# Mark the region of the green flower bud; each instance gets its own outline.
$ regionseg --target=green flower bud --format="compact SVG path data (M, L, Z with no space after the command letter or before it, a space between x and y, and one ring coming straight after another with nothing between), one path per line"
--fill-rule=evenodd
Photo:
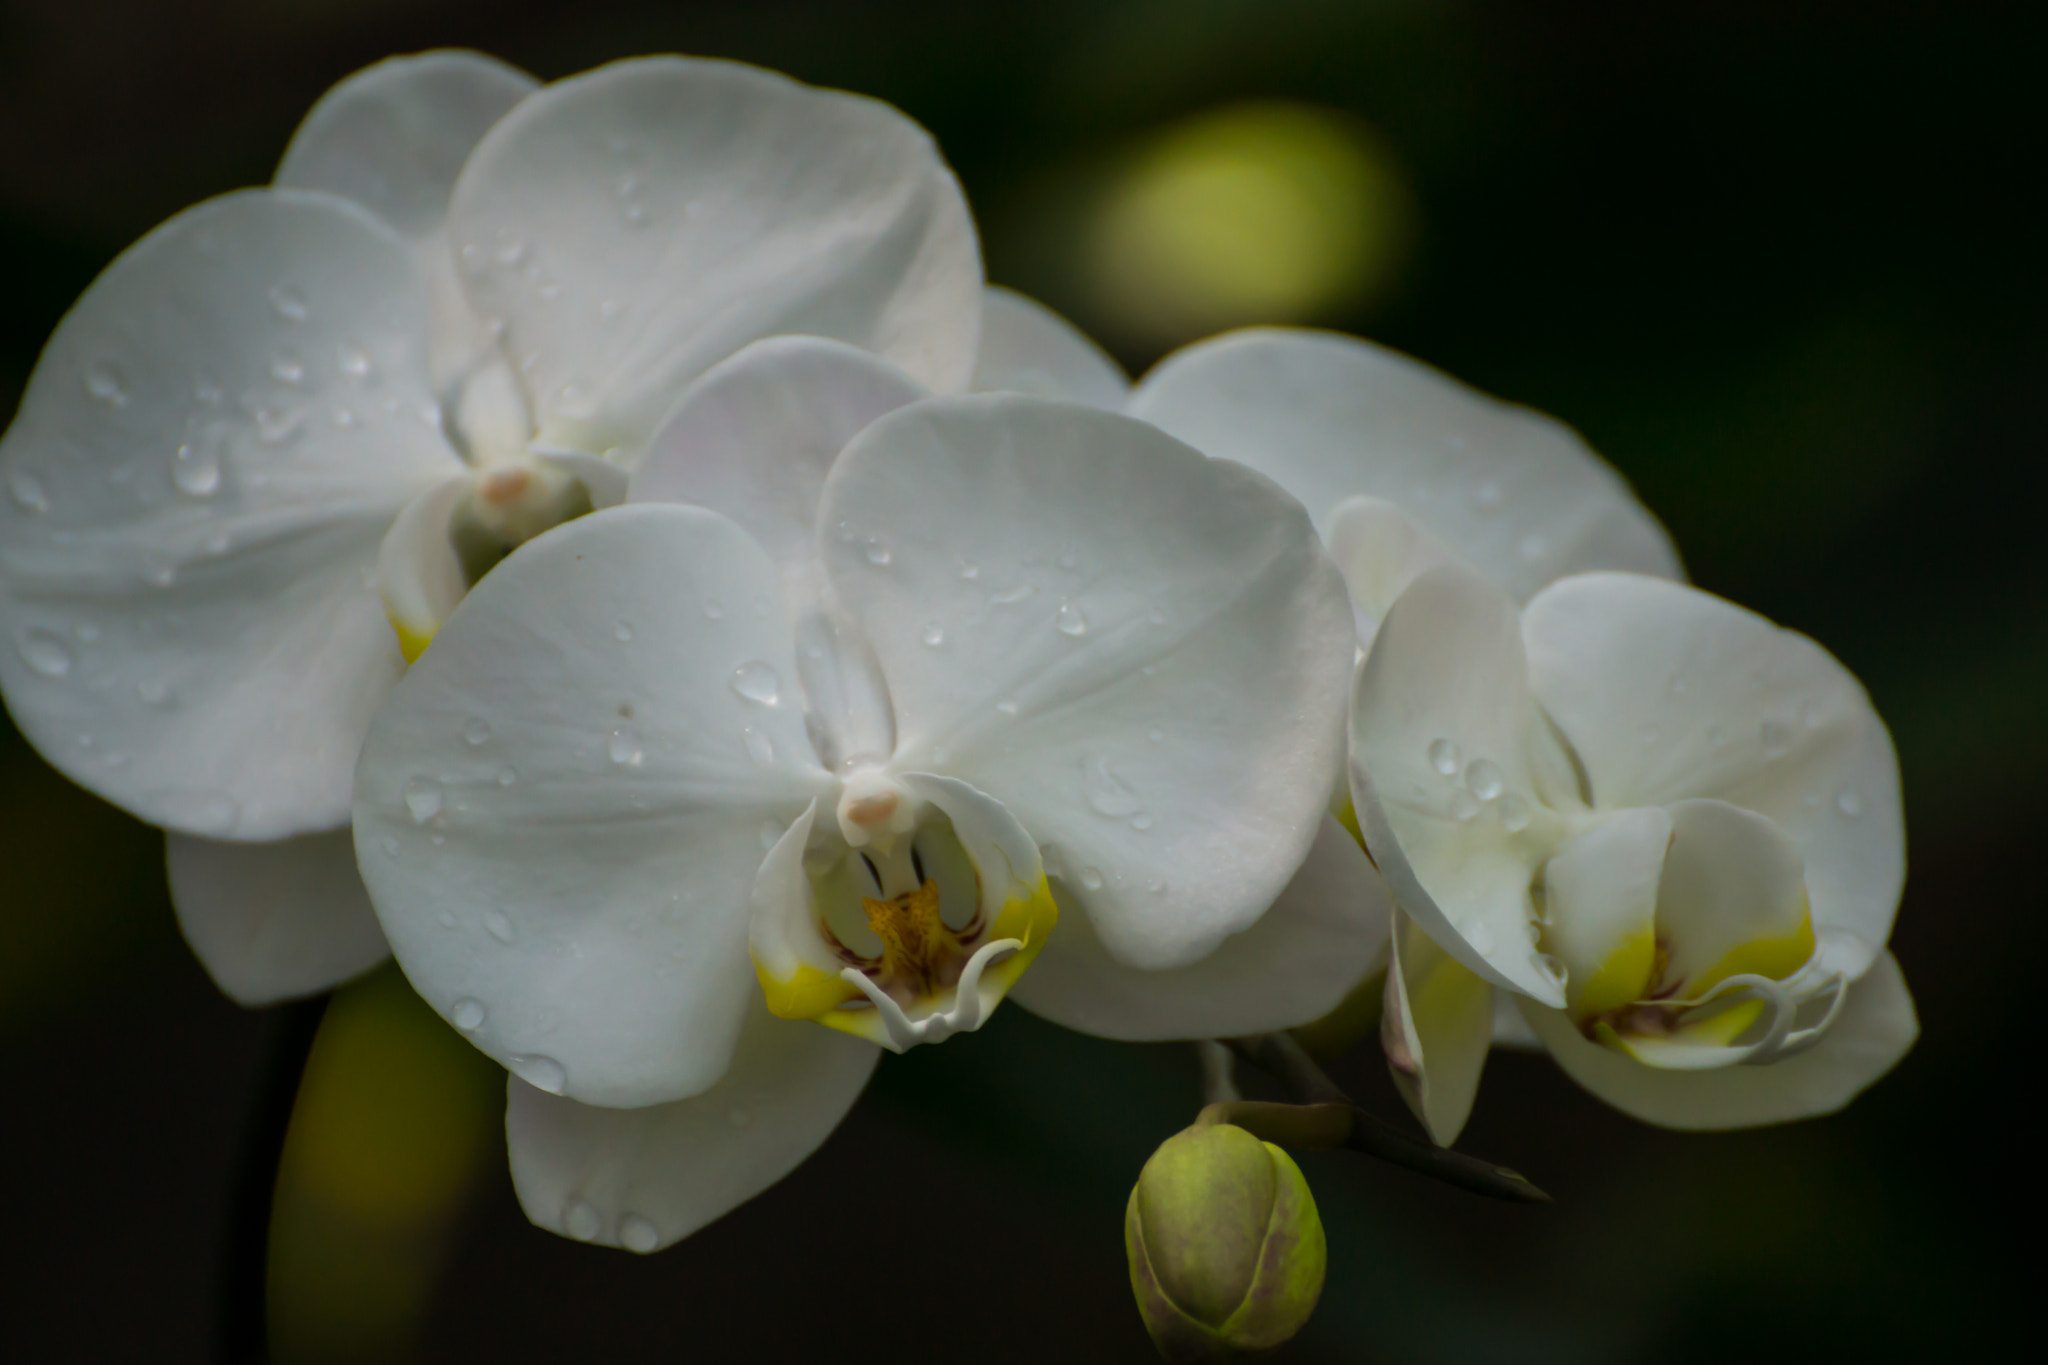
M1127 1207L1126 1242L1134 1293L1149 1333L1165 1358L1172 1362L1218 1361L1271 1350L1288 1341L1309 1318L1321 1293L1326 1267L1325 1236L1311 1193L1298 1167L1284 1151L1229 1123L1192 1127L1165 1141L1145 1164Z

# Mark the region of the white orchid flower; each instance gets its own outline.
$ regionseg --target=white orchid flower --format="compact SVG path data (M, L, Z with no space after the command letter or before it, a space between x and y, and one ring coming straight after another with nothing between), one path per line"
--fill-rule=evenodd
M1522 612L1474 574L1449 566L1421 576L1393 606L1358 676L1351 709L1351 781L1366 839L1399 904L1387 999L1386 1044L1398 1080L1437 1141L1449 1144L1468 1114L1491 1032L1495 989L1510 993L1528 1027L1572 1077L1617 1108L1668 1127L1721 1128L1779 1121L1836 1110L1902 1056L1917 1032L1911 1002L1886 944L1903 880L1904 842L1897 763L1888 733L1853 676L1812 641L1703 592L1641 576L1605 573L1568 577L1539 592Z
M964 389L974 356L981 288L977 241L957 186L924 132L889 107L731 63L670 58L627 61L548 87L475 53L435 53L369 67L324 96L295 135L271 188L229 194L181 213L124 253L80 299L47 346L0 452L0 687L19 726L48 760L79 783L168 831L172 891L186 936L225 991L248 1004L316 991L375 963L386 951L356 876L347 822L352 771L370 713L470 584L513 544L623 494L626 470L690 380L751 340L788 330L819 333L876 351L938 391Z
M402 965L427 1001L512 1072L508 1127L515 1181L531 1218L566 1235L648 1251L685 1235L779 1178L822 1140L854 1100L878 1053L977 1027L1006 992L1056 1022L1118 1038L1185 1037L1283 1027L1327 1011L1384 944L1386 915L1363 855L1323 809L1328 775L1342 763L1342 701L1353 654L1343 587L1298 506L1256 473L1202 457L1144 424L1078 407L1011 396L927 400L884 363L828 342L785 338L753 346L698 382L635 476L635 498L688 498L603 511L531 541L474 590L376 718L357 775L356 837L366 880Z

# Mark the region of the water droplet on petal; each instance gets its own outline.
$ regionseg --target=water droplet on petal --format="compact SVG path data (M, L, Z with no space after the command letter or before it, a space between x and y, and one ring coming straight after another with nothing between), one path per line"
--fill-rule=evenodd
M568 1235L575 1240L588 1242L597 1238L602 1230L602 1220L600 1214L588 1201L578 1198L569 1201L565 1208L564 1224Z
M970 562L963 561L960 565L958 570L960 578L967 580L977 579L981 571L978 566Z
M491 726L482 717L473 717L465 723L463 734L466 743L472 746L479 746L488 742L492 734Z
M770 706L777 704L780 692L780 678L774 669L765 662L755 660L740 665L734 672L730 681L733 691L744 699Z
M513 767L507 766L500 768L496 775L496 780L501 787L510 787L516 784L519 775Z
M305 372L303 362L296 356L289 353L281 353L271 361L270 374L280 382L295 386L302 382Z
M512 1054L507 1060L511 1070L527 1083L547 1093L560 1095L565 1090L567 1081L566 1069L556 1059L540 1054Z
M1465 770L1465 781L1472 794L1482 801L1491 801L1500 795L1504 786L1503 776L1499 768L1489 760L1480 758L1472 761Z
M989 600L991 606L1005 606L1020 602L1035 592L1035 587L1028 583L1019 583L1014 587L992 594Z
M1851 789L1844 789L1837 794L1835 800L1836 808L1844 818L1853 820L1859 817L1864 808L1863 800L1859 793Z
M1090 807L1102 815L1118 818L1131 816L1142 808L1143 802L1110 768L1106 759L1098 757L1091 761L1084 760L1082 775L1083 792Z
M18 643L20 653L33 671L45 677L58 678L66 676L72 668L73 658L70 648L55 632L44 628L32 628L21 636Z
M1060 632L1071 637L1079 637L1087 633L1088 623L1080 607L1069 601L1063 599L1056 614L1056 625Z
M367 352L359 346L345 346L339 351L338 364L342 372L351 379L360 380L367 379L372 372L372 361Z
M1014 716L1018 714L1020 709L1019 705L1015 700L1008 698L999 698L995 703L995 709L1000 713L1007 716Z
M189 442L178 446L173 455L171 477L174 484L180 491L195 497L209 497L220 488L222 473L218 458L210 448L196 447Z
M1152 828L1153 820L1151 816L1141 812L1131 819L1130 826L1134 831L1143 832Z
M635 637L633 629L629 623L621 621L614 628L614 638L621 643L630 643Z
M610 760L616 764L632 767L640 766L645 760L644 748L638 734L629 727L620 727L611 732L607 748Z
M1775 759L1781 757L1789 751L1791 743L1789 727L1778 721L1765 721L1760 728L1760 742L1766 759Z
M118 370L108 363L103 362L89 366L85 373L84 382L87 393L96 400L117 409L126 407L130 399Z
M721 602L715 598L706 598L703 604L703 613L707 619L716 621L722 619L725 613Z
M514 941L516 931L508 916L498 910L490 910L483 915L482 921L488 933L499 942L508 945Z
M1104 878L1098 870L1092 867L1082 869L1081 880L1084 887L1090 890L1100 890L1104 885Z
M871 565L886 566L892 562L893 555L886 543L878 537L869 537L864 548L864 557Z
M1461 759L1461 753L1458 745L1453 741L1443 738L1437 738L1429 744L1427 752L1430 763L1440 775L1448 777L1455 776L1459 770Z
M649 1219L637 1214L625 1214L620 1221L620 1241L625 1248L634 1252L644 1254L654 1251L660 1243L659 1231Z
M309 315L309 306L303 297L281 284L270 289L268 295L273 308L279 317L288 321L302 321Z
M763 731L750 726L744 728L742 734L745 747L749 755L757 764L766 765L773 763L775 756L773 744L769 735Z
M1518 796L1510 793L1502 799L1499 809L1499 813L1503 829L1509 833L1518 833L1527 828L1531 821L1531 813L1528 803Z
M1531 960L1532 964L1541 975L1561 991L1566 988L1569 974L1567 967L1559 957L1548 953L1536 953Z
M1469 820L1477 814L1480 808L1479 802L1468 792L1461 789L1454 792L1448 809L1453 818L1462 821Z
M52 507L47 491L39 478L26 470L16 469L9 474L9 491L16 504L26 511L38 515L47 513Z
M927 626L921 636L922 641L926 646L933 647L941 646L945 639L945 632L942 626L935 623Z
M482 1026L486 1016L486 1010L482 1003L472 998L464 997L454 1002L450 1016L452 1021L458 1029L467 1032L472 1032Z
M424 776L415 776L407 781L402 792L403 801L415 823L424 825L441 813L443 806L443 792L439 784L432 779Z

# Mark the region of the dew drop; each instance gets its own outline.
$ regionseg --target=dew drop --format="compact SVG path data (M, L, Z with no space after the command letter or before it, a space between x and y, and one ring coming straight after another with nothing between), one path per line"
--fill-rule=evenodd
M507 1058L510 1067L523 1081L547 1093L560 1095L566 1087L567 1077L566 1070L559 1061L541 1054L514 1054Z
M19 639L19 651L33 672L49 678L61 678L69 673L73 664L73 657L70 649L56 632L43 628L31 628Z
M614 638L620 643L631 643L635 637L631 624L621 621L614 628Z
M608 322L616 320L624 310L622 305L617 299L605 299L600 303L599 312L602 320Z
M921 638L925 645L931 647L938 647L944 644L945 638L945 631L941 625L934 623L927 626L922 633Z
M188 442L178 446L172 457L171 479L180 491L195 497L207 497L218 491L221 484L221 469L218 459L209 448L197 448Z
M443 806L443 792L439 784L432 779L424 776L415 776L407 781L402 792L403 801L415 824L424 825L441 813Z
M965 580L973 580L979 577L980 567L970 562L962 561L958 570L959 577Z
M1531 963L1541 975L1559 990L1565 989L1569 974L1567 968L1560 958L1550 953L1537 953L1532 956Z
M1006 697L997 699L995 703L995 709L1000 713L1007 716L1016 716L1020 709L1019 704L1014 700Z
M1084 760L1082 776L1083 791L1089 806L1100 814L1116 818L1132 816L1142 810L1143 802L1110 768L1106 759L1098 757L1091 761Z
M1500 796L1504 786L1503 775L1497 766L1489 760L1480 758L1472 761L1465 769L1465 781L1472 794L1482 801L1490 801Z
M151 586L159 588L168 588L175 582L177 571L174 565L161 565L145 570L144 575L145 581Z
M1082 885L1089 890L1100 890L1104 885L1104 878L1098 870L1092 867L1083 868L1081 876Z
M49 512L51 504L47 491L39 478L26 470L16 469L9 474L9 491L15 503L27 512L39 515Z
M1865 807L1860 794L1851 789L1843 789L1836 795L1835 802L1836 808L1844 818L1853 820L1859 817Z
M586 1242L594 1240L602 1231L602 1219L598 1212L588 1201L578 1198L569 1201L565 1208L564 1224L568 1235L575 1240Z
M660 1241L658 1230L650 1220L637 1214L625 1214L620 1221L620 1241L625 1248L636 1253L644 1254L654 1252Z
M1768 759L1775 759L1781 757L1789 751L1791 744L1791 737L1789 729L1785 724L1775 721L1765 721L1760 728L1760 740L1764 755Z
M607 751L612 763L635 768L641 765L645 758L644 748L638 734L628 726L613 729L608 742Z
M992 594L989 600L991 606L1007 606L1020 602L1035 592L1035 588L1029 583L1019 583L1014 587Z
M866 560L872 565L885 566L892 562L893 555L887 544L878 537L870 537L866 542L863 553Z
M117 409L126 407L130 398L122 383L120 373L109 364L101 363L89 367L85 373L84 382L88 394L95 399Z
M1511 793L1502 798L1499 810L1502 827L1507 833L1518 833L1527 828L1532 820L1529 805L1520 797Z
M1079 637L1087 633L1088 623L1080 607L1070 601L1062 600L1056 615L1056 626L1060 632L1071 637Z
M494 909L485 913L482 920L487 932L500 943L510 945L517 934L509 918L501 912Z
M356 380L367 379L372 371L371 358L365 350L356 346L344 346L339 353L339 367L346 376Z
M1439 774L1448 777L1455 776L1460 769L1461 755L1459 747L1455 742L1445 738L1439 738L1432 741L1428 747L1427 754L1431 764Z
M472 998L465 997L453 1002L450 1018L457 1028L465 1032L473 1032L482 1026L486 1016L486 1010L482 1003Z
M274 310L280 318L295 322L304 320L309 315L309 306L303 297L281 284L268 290L268 296Z
M462 735L470 746L481 746L490 740L492 733L490 725L482 717L472 717L465 724Z
M526 255L526 246L525 241L516 234L508 232L501 232L498 246L494 254L495 258L499 264L508 267L517 266Z
M1150 815L1141 812L1131 819L1130 826L1134 831L1143 832L1152 828L1153 820Z
M766 765L774 763L775 753L771 738L766 732L750 726L743 729L742 734L744 745L749 755L757 764Z
M516 784L518 777L517 770L510 766L506 766L499 769L496 775L498 785L508 788Z
M744 663L735 670L730 680L731 689L744 699L768 706L777 705L780 693L780 679L774 668L762 661L756 660Z
M272 360L270 367L270 374L280 382L290 385L297 385L302 382L305 374L304 364L299 358L288 353L281 353Z

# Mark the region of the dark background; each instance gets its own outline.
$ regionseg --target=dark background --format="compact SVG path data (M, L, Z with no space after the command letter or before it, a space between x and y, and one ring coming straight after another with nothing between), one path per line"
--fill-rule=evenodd
M1894 944L1923 1016L1918 1049L1842 1116L1739 1135L1670 1135L1616 1116L1535 1057L1497 1054L1462 1147L1521 1168L1558 1197L1551 1209L1497 1207L1353 1156L1303 1159L1330 1232L1331 1279L1293 1360L1588 1362L1972 1358L2020 1327L2039 1155L2024 1105L2040 1074L2032 1019L2044 966L2038 834L2048 753L2048 554L2038 474L2048 422L2043 236L2044 28L2030 5L1343 3L1339 0L535 5L514 0L12 0L0 13L0 411L10 411L44 337L101 265L152 224L204 196L265 179L301 114L332 81L381 56L439 45L479 46L549 79L643 50L734 56L893 101L936 133L980 213L990 278L1028 289L1112 339L1139 373L1175 339L1130 340L1067 260L1075 197L1115 154L1198 112L1256 96L1352 112L1375 129L1413 194L1413 239L1377 289L1313 313L1576 424L1671 526L1697 582L1817 637L1861 676L1895 732L1905 776L1912 870ZM1071 1036L1010 1008L981 1034L891 1060L840 1133L789 1181L679 1247L646 1260L572 1244L526 1226L503 1173L496 1071L431 1023L389 975L345 992L322 1039L286 1168L275 1277L281 1351L297 1360L815 1360L1133 1361L1150 1358L1124 1283L1121 1210L1139 1163L1199 1102L1187 1056ZM209 1351L223 1209L263 1022L220 999L178 939L162 887L160 837L65 784L0 724L0 1251L0 1354L11 1360L202 1360ZM1341 1069L1367 1103L1399 1111L1370 1046Z

